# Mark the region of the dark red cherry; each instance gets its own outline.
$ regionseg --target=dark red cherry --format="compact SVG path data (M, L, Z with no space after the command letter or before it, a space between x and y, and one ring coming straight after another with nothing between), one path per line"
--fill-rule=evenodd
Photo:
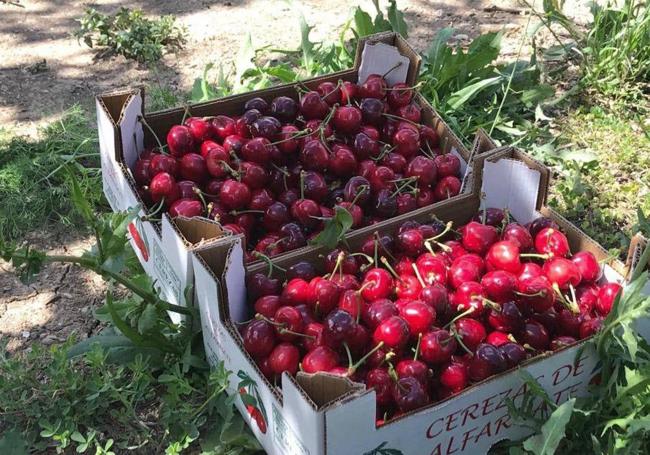
M181 158L184 154L194 152L195 142L190 129L186 126L180 125L173 125L170 129L167 135L167 142L170 154L175 157Z
M367 373L365 382L368 389L374 389L376 396L376 401L378 406L388 406L393 403L392 391L393 387L393 381L387 369L383 368L374 368Z
M386 94L387 85L385 79L380 75L374 74L370 74L367 78L365 82L359 86L358 92L361 98L372 98L383 99Z
M392 109L397 109L410 103L413 97L413 88L404 83L396 83L388 92L386 96L387 100L389 104Z
M547 228L551 228L559 231L559 227L557 223L549 218L545 217L540 217L532 221L528 226L527 226L532 237L535 238L538 233L543 229Z
M567 238L563 233L556 229L550 228L544 228L537 233L534 240L535 249L540 254L546 254L553 257L567 257L570 253L570 249Z
M542 351L548 349L550 340L548 332L542 324L533 320L528 320L525 324L518 339L523 343L527 344L536 350Z
M249 354L255 358L262 358L268 356L274 348L276 341L275 332L273 326L268 322L264 320L254 320L247 325L244 330L242 336L244 347Z
M519 344L514 342L509 342L497 347L506 361L507 365L507 368L512 368L518 365L522 362L527 359L527 354L525 348Z
M412 377L419 381L426 390L429 387L432 373L428 366L422 361L410 359L404 359L397 363L395 370L399 378Z
M380 299L375 301L374 301L368 306L363 308L362 315L363 320L370 329L374 329L390 317L399 315L399 311L394 303L387 299Z
M373 341L377 344L381 343L385 346L392 349L401 349L407 344L410 334L409 326L405 320L398 316L392 316L379 324L374 331L373 336Z
M280 122L277 118L269 116L261 116L253 122L250 126L250 130L253 137L263 137L272 140L276 138L279 134L281 130L282 126Z
M352 82L348 81L344 81L340 86L341 98L341 103L346 104L350 104L356 98L359 89L358 85Z
M443 155L439 155L434 158L434 160L438 173L438 178L441 179L448 176L460 177L461 166L460 159L455 155L451 153L448 153Z
M324 326L324 336L328 339L338 343L342 342L353 335L356 328L356 322L352 315L346 311L338 309L333 309L325 318L323 322Z
M291 280L294 278L300 278L306 281L309 281L316 276L316 271L313 264L308 261L301 261L293 264L287 269L286 276L287 280Z
M291 341L296 339L299 333L303 332L304 324L301 313L294 307L290 306L281 306L276 311L273 320L276 325L274 327L278 338L284 341Z
M362 118L364 123L377 126L380 125L383 119L383 113L387 110L384 102L379 99L375 98L365 98L361 100L360 107L359 105L362 114Z
M396 131L392 139L392 143L396 148L396 152L402 155L406 158L409 159L417 154L421 145L418 131L410 128L403 128Z
M279 307L281 306L279 296L275 295L266 295L256 300L254 306L255 312L262 315L267 318L272 318Z
M323 100L320 93L316 91L310 91L303 94L300 99L300 111L306 120L318 119L324 119L327 115L329 111L329 104Z
M433 331L425 333L420 340L420 354L422 359L430 365L437 365L449 362L452 356L457 349L457 341L451 336L449 332L443 329L434 329Z
M603 317L596 317L591 319L583 321L580 326L579 333L580 339L584 339L593 335L598 332L602 328L603 322Z
M423 385L414 377L404 377L406 378L401 378L393 385L393 398L399 410L403 412L406 412L426 406L430 401L428 394Z
M247 111L251 109L255 109L262 113L266 113L269 107L267 102L263 99L259 97L255 97L246 101L244 105L244 111Z
M504 332L516 332L523 326L523 317L521 312L515 302L509 301L501 304L500 308L492 308L488 314L488 323L493 329Z
M173 157L169 155L157 154L153 154L151 158L149 171L150 173L150 178L152 178L159 173L164 172L169 174L174 177L178 177L178 164L177 160Z
M277 345L269 355L269 362L271 370L276 374L279 375L285 372L291 375L295 375L298 369L298 365L300 360L300 353L298 348L291 343L285 342Z
M295 100L291 98L284 96L279 96L274 99L271 103L270 110L271 110L270 114L278 119L282 122L292 122L295 118L298 112L299 107Z
M205 159L200 154L192 153L186 153L181 157L179 164L179 173L182 178L187 180L191 180L198 183L203 183L209 177Z
M338 85L332 82L325 81L320 83L317 87L317 91L321 97L328 105L332 106L335 104L341 103L341 92Z
M521 225L517 223L510 223L504 228L502 235L502 240L506 241L510 241L518 246L520 251L528 251L532 248L533 244L533 239L529 232L526 228Z
M469 370L470 378L474 381L482 381L488 377L508 369L508 364L501 351L497 348L487 343L483 343L478 346L474 355L470 361L469 366Z
M409 161L405 175L408 177L416 177L419 184L424 185L431 185L437 180L437 167L434 161L423 156L417 156Z
M353 134L359 131L362 120L362 115L361 110L353 106L339 106L335 111L332 120L333 125L337 131L343 134Z
M550 349L554 351L567 347L577 342L577 340L570 336L558 336L551 341L550 345Z
M462 183L458 177L452 176L445 176L440 179L436 184L433 190L433 194L435 201L440 201L448 199L459 194L461 187Z
M595 304L594 308L598 314L602 316L606 316L609 314L618 295L622 290L621 284L613 283L606 283L600 287L597 300Z

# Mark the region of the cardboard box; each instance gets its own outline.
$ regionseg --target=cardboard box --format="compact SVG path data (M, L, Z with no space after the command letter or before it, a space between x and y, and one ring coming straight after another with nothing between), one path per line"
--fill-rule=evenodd
M223 360L227 369L234 372L228 393L237 393L244 378L249 384L245 389L259 400L257 408L249 413L241 400L234 401L254 433L269 454L346 455L392 453L407 455L438 454L483 454L495 443L504 439L518 439L526 436L529 430L514 425L507 413L506 398L519 403L526 389L517 369L487 379L446 400L407 414L380 427L375 427L375 392L348 380L324 374L308 375L300 373L295 378L285 374L281 379L281 389L275 388L266 380L242 346L236 323L246 321L251 315L246 300L245 277L241 239L235 239L232 245L197 248L193 254L197 302L201 312L205 348L211 364ZM567 234L573 251L586 250L593 252L599 260L609 260L604 267L603 281L624 281L632 264L611 260L603 248L545 205L549 173L546 168L528 156L511 147L482 155L475 163L474 193L441 204L428 211L402 217L374 229L390 232L405 219L414 218L424 221L434 215L444 221L454 221L456 225L467 222L482 206L507 207L517 220L525 224L541 214L554 218ZM519 366L534 377L558 404L572 396L584 394L596 367L596 356L590 348L584 349L582 342L557 352L532 359ZM316 249L303 254L295 253L278 259L278 265L286 266L300 259L314 261L325 251ZM361 243L371 228L353 233L348 240L352 249ZM630 257L634 258L642 240L635 236ZM263 269L255 266L247 272L252 273Z
M143 89L117 92L99 96L96 101L105 196L115 211L143 205L130 172L143 149L157 144L152 132L143 126L138 117L143 117L159 138L164 138L171 126L181 123L187 109L183 107L145 114ZM190 289L193 282L192 265L188 254L200 243L211 241L228 241L229 233L222 230L219 224L204 218L194 218L190 220L172 220L164 214L160 224L140 220L130 229L131 235L141 238L132 242L145 271L154 279L166 298L171 302L182 305L186 303L186 290ZM421 59L405 40L395 33L382 33L361 39L356 51L355 66L351 69L303 81L301 85L314 89L322 81L363 80L371 73L384 73L398 62L403 64L386 75L389 84L405 82L412 86L416 83ZM278 96L288 96L298 99L294 84L285 84L266 89L231 96L188 106L193 116L240 115L246 101L254 97L261 97L269 101ZM470 152L424 98L416 93L415 100L422 108L423 123L432 126L440 136L442 151L456 154L461 160L461 174L470 175ZM147 209L142 209L140 214L145 215ZM310 250L309 246L297 251ZM468 185L464 191L471 191Z

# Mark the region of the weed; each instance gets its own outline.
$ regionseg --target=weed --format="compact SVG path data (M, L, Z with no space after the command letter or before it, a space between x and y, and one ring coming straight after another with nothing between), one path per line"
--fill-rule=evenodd
M186 41L186 30L181 26L177 26L175 17L171 15L163 16L156 20L146 18L142 10L133 10L123 7L114 15L103 14L92 8L88 9L83 17L79 19L80 29L75 32L75 36L91 48L98 47L104 50L98 55L118 54L130 59L145 63L154 63L161 59L164 51L176 51L181 49Z
M77 168L81 189L92 205L98 207L104 207L99 163L98 145L95 130L89 126L90 122L86 113L77 105L63 114L61 120L51 124L42 130L37 140L13 136L10 131L0 129L0 197L3 215L0 219L0 235L4 238L16 238L37 228L42 229L48 222L60 221L67 225L80 226L78 216L68 196L69 192L66 178L62 170L66 163Z

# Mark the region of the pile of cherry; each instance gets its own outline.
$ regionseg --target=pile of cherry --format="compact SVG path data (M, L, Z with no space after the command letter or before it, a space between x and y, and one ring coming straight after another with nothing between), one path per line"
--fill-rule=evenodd
M537 354L567 346L598 331L622 286L614 283L598 284L602 269L594 255L584 251L571 254L567 239L553 220L542 217L525 226L504 220L504 212L498 209L488 209L457 231L436 221L428 225L406 220L392 235L375 235L368 238L357 253L336 249L324 257L323 274L318 274L310 262L297 262L285 271L286 282L263 273L254 273L247 281L249 301L255 312L253 319L240 327L244 347L269 381L276 381L283 372L327 372L348 377L375 390L378 404L378 423L457 393L471 384L508 369Z
M143 152L134 167L133 174L142 198L150 208L166 209L171 216L204 216L217 220L228 230L246 235L248 249L270 256L303 246L322 230L325 220L334 216L336 205L345 208L352 216L354 228L371 224L456 195L460 190L460 161L456 155L440 153L438 133L430 127L421 123L421 107L413 101L414 89L401 83L389 88L383 76L371 75L363 84L322 82L315 91L301 91L299 101L283 96L276 97L270 104L260 98L249 99L241 116L189 117L180 125L174 125L168 132L166 146ZM254 259L249 250L247 260Z

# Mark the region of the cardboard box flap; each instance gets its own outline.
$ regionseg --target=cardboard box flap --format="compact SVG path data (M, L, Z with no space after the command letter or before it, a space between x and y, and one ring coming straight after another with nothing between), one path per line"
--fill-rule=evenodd
M630 279L633 272L638 265L645 248L648 246L648 240L639 232L632 237L628 251L627 257L625 263L626 278ZM650 264L647 263L642 266L646 269L650 269Z
M223 287L223 296L227 305L228 314L233 322L244 322L249 316L249 312L247 304L247 299L243 251L243 246L239 241L232 244L226 256L224 270L220 280Z
M369 74L383 74L392 68L403 58L407 59L409 63L406 68L402 66L387 74L386 78L390 85L399 82L405 82L410 86L414 86L418 77L421 61L419 54L396 32L384 32L360 38L357 45L354 68L358 70L359 75L358 79L362 84ZM391 51L390 47L396 49Z
M481 208L492 207L507 209L519 223L525 224L537 218L536 211L536 205L541 179L541 175L539 171L530 168L521 161L509 159L501 159L495 162L485 161L483 169L483 176L481 190Z
M231 235L230 231L224 231L220 225L216 222L205 218L199 217L188 218L179 216L174 219L175 223L185 240L191 244L197 244L206 241L214 240L218 238L225 237Z
M309 397L318 407L322 407L352 392L365 390L365 385L354 382L347 378L336 375L324 373L309 374L302 372L298 372L296 378L298 383Z
M483 128L479 128L476 132L474 142L473 141L472 154L475 155L480 155L496 149L498 146L485 130Z
M123 109L127 104L131 97L136 95L141 91L128 89L129 90L121 90L99 95L95 98L97 102L110 119L114 125L118 125L122 116Z
M139 156L139 152L144 149L144 136L142 124L138 120L142 115L144 107L142 93L135 93L127 102L124 107L118 124L122 147L122 155L124 162L129 169L133 169Z

